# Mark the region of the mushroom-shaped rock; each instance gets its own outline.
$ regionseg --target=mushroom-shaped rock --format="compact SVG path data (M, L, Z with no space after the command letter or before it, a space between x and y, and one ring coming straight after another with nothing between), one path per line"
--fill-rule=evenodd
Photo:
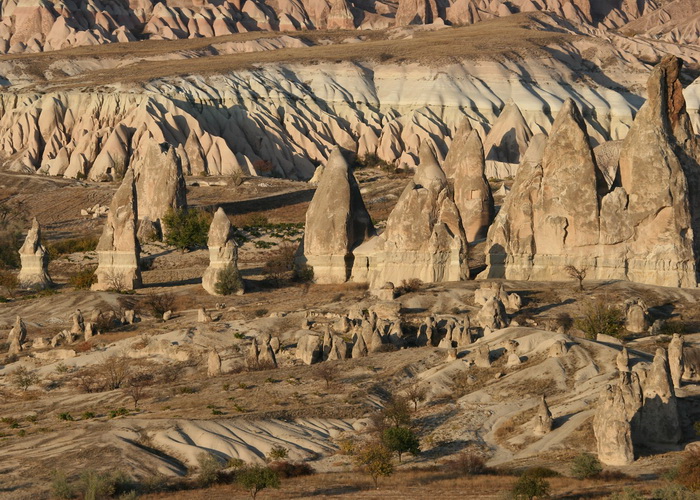
M137 228L138 214L136 194L133 171L129 169L110 203L110 208L104 228L96 249L98 256L98 266L96 270L97 283L92 286L93 290L107 290L111 289L130 290L141 286L141 274L139 266L140 254L140 247L137 237Z
M41 231L40 226L36 218L33 218L32 225L22 246L19 251L21 263L21 268L18 278L21 287L32 289L44 289L53 285L52 281L48 273L48 253L41 243Z
M218 208L211 223L208 235L208 245L210 262L202 277L202 286L210 295L222 295L226 293L243 293L243 283L237 266L238 248L234 238L233 229L229 219L222 208ZM222 277L223 279L221 285L216 287Z
M361 196L359 187L349 166L338 147L335 147L331 154L315 193L307 211L304 237L297 260L301 264L310 265L314 271L314 279L319 283L341 283L349 280L353 264L353 250L374 234L374 228Z

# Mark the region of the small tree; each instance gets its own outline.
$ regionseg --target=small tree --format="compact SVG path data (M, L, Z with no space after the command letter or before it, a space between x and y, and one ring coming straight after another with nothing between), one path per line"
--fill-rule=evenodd
M406 426L410 425L411 418L410 415L411 412L408 398L400 396L392 396L386 404L384 409L382 412L384 419L388 421L392 426L397 427Z
M550 489L550 485L548 481L539 475L526 471L520 477L513 487L512 492L513 498L516 500L531 500L535 498L543 498L549 496Z
M29 370L26 367L22 366L15 370L12 374L12 383L17 387L25 391L31 386L36 384L39 380L38 376L33 372Z
M243 283L240 272L235 264L229 263L227 266L218 271L217 277L217 281L215 284L215 290L218 294L226 296L234 294L240 291L243 287Z
M151 385L154 379L153 375L149 373L139 372L129 376L126 382L125 391L128 396L134 401L134 409L138 409L138 402L146 395L148 386Z
M161 219L165 227L165 240L167 244L172 245L182 250L204 247L207 243L210 218L204 211L192 209L178 209L171 210Z
M103 375L105 379L105 385L108 390L113 390L121 388L123 384L127 381L131 371L131 359L123 355L113 355L105 359L100 366L99 370Z
M414 407L414 412L417 411L417 407L419 403L425 400L427 396L427 388L423 387L413 384L405 391L405 395L408 400L413 403Z
M197 476L197 482L202 486L210 486L219 481L221 471L223 468L223 464L216 457L209 453L203 452L198 455L199 472Z
M572 476L578 479L587 479L596 476L602 472L602 466L597 457L589 453L581 453L574 458L570 471Z
M397 453L400 464L402 460L402 454L406 452L410 453L415 456L420 452L419 439L411 429L406 427L389 427L383 432L382 441L386 448L393 452Z
M388 477L393 473L394 469L393 465L391 461L392 454L391 450L387 449L381 442L372 442L367 444L359 450L355 457L355 463L359 469L368 474L372 479L376 489L378 486L379 477Z
M315 371L316 376L326 382L326 388L329 388L331 383L336 379L338 372L338 367L335 363L327 361L318 365Z
M259 491L268 488L279 488L280 482L278 474L268 467L257 465L253 465L243 468L237 475L236 481L239 485L250 492L251 498L255 499Z
M569 277L577 281L578 283L578 287L579 291L584 291L583 284L583 280L585 279L587 272L586 268L579 269L572 265L568 265L565 267L565 271Z
M169 292L163 293L152 293L146 296L144 303L155 319L162 319L165 312L174 310L175 300L175 296Z

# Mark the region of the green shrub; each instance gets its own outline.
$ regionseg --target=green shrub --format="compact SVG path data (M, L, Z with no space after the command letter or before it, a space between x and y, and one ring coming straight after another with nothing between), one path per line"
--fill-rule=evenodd
M282 478L291 478L305 476L314 474L315 470L308 463L304 462L277 461L270 464L270 468Z
M270 252L269 257L263 267L263 272L268 282L275 286L280 286L292 277L295 267L295 263L296 247L289 241L283 241L276 250Z
M60 413L58 416L59 420L66 421L72 421L74 420L72 416L67 412L63 412L65 413Z
M197 477L197 481L201 486L206 487L210 486L219 482L223 465L216 457L208 453L202 453L198 456L199 472Z
M20 284L18 277L14 272L0 268L0 291L2 289L7 296L13 297Z
M171 210L162 218L162 222L165 228L165 242L180 249L191 249L205 247L207 243L210 218L208 214L201 210L189 209L178 209Z
M392 451L388 449L380 442L370 442L358 450L354 458L356 466L371 477L376 488L378 484L379 477L387 477L393 474L394 468L391 461L392 455Z
M288 449L282 446L278 445L274 445L267 454L267 458L271 460L280 460L288 458Z
M660 500L698 500L698 495L681 485L670 483L669 484L652 492L652 498Z
M258 465L251 465L241 469L236 476L236 480L239 485L249 491L252 498L255 499L259 491L268 488L279 488L280 482L278 474L270 468Z
M239 270L233 263L229 263L227 266L218 271L217 277L217 281L215 284L215 290L219 295L223 295L225 296L237 293L243 289L243 281Z
M64 472L56 470L52 472L52 478L51 489L53 496L58 499L62 499L66 500L74 498L74 493L73 488L69 482Z
M413 431L407 427L390 427L385 429L382 435L382 443L391 451L397 453L400 463L402 460L402 454L406 452L410 453L415 456L420 453L419 440Z
M576 321L576 326L583 331L588 339L595 339L598 334L603 334L618 338L622 337L624 332L624 314L622 310L601 300L597 300L588 304L583 311L583 316Z
M83 269L82 269L69 277L69 283L73 288L86 290L91 288L91 286L96 282L95 267L88 267Z
M46 245L46 249L49 255L52 260L64 255L80 252L86 252L93 251L96 249L99 239L96 237L92 236L88 237L60 240L52 242Z
M22 234L20 231L12 230L0 230L0 269L18 269L20 266L20 260L18 252L22 245L23 241Z
M511 491L512 495L515 500L531 500L536 497L541 498L549 496L550 488L549 482L545 478L530 474L526 471L523 475L521 475Z
M90 411L84 411L81 417L84 420L91 419L95 417L95 413Z
M589 453L581 453L574 458L571 467L570 472L572 476L578 479L587 479L596 476L602 472L602 466L597 457Z
M312 266L304 264L302 265L295 265L293 272L293 281L300 283L312 283L314 280L314 271Z

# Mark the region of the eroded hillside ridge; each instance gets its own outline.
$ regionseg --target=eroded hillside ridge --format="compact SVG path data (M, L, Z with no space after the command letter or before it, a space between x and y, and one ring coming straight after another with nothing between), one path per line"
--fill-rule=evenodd
M561 110L546 141L534 141L520 168L511 192L488 233L486 278L545 280L566 280L568 265L585 271L588 277L596 279L621 279L666 286L697 287L698 224L700 207L697 200L699 151L697 140L687 114L679 78L682 61L669 55L653 70L647 85L648 99L637 115L624 141L605 144L606 154L594 154L577 106L570 100Z
M171 143L186 175L270 175L305 180L311 178L317 165L324 163L335 145L356 152L359 159L373 154L396 167L415 168L421 142L428 140L442 163L458 126L466 115L480 133L486 149L487 176L512 175L515 169L498 167L508 162L515 167L533 133L548 132L554 117L566 99L573 96L587 121L588 130L595 143L624 138L643 99L619 87L572 86L573 71L555 59L534 59L516 62L465 62L438 69L415 64L383 65L368 63L318 64L311 73L305 65L275 65L217 76L157 79L136 89L115 85L92 90L25 92L14 88L0 95L0 150L10 170L100 181L119 180L128 167L142 161L151 143ZM687 90L691 121L700 126L697 109L700 86L692 85ZM517 107L505 107L508 100L517 103Z
M453 0L443 3L427 0L413 0L362 2L343 0L316 0L292 1L238 0L219 2L124 0L105 2L91 0L57 1L11 0L3 3L0 21L0 53L15 53L50 51L70 47L134 41L145 39L162 40L208 37L253 31L292 31L318 29L376 29L414 24L470 24L496 17L502 17L521 12L550 11L570 21L607 28L619 27L657 8L655 0L629 1L578 0L574 2L555 0L514 0L509 2L478 0Z

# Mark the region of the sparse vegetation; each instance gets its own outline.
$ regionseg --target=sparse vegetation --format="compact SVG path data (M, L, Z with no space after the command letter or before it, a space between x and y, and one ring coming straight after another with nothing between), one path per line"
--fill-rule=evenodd
M258 493L264 489L269 488L279 488L280 484L279 475L271 468L258 465L251 465L243 468L239 471L236 478L236 482L250 493L252 499L256 498Z
M575 457L572 463L570 472L572 476L578 479L587 479L596 476L602 472L602 466L597 457L589 453L581 453Z
M174 312L175 300L175 296L169 292L164 292L162 293L152 293L147 295L143 303L154 318L158 319L162 319L165 312L170 311Z
M331 362L325 362L318 365L315 369L315 375L326 382L326 388L329 388L332 382L337 378L338 374L338 364Z
M162 219L165 229L165 242L170 245L182 250L188 250L205 247L207 242L210 222L210 217L205 211L194 209L178 209L174 210L170 210Z
M427 389L414 383L405 391L405 396L414 406L414 411L417 411L417 407L420 402L424 401L427 396Z
M448 467L460 476L467 476L483 474L487 471L485 458L481 455L472 451L465 451L459 454L458 454L456 458L448 462Z
M382 442L387 449L397 454L400 464L402 460L402 454L408 452L415 456L420 453L419 439L416 435L410 428L397 426L385 429L382 435Z
M514 500L531 500L535 498L544 498L548 497L551 489L548 481L544 477L527 469L519 478L511 491Z
M696 492L700 492L700 451L694 450L686 452L685 456L677 469L675 476L675 481L689 490Z
M581 293L584 290L583 283L587 273L587 268L582 268L580 269L572 265L567 265L564 269L567 275L571 278L577 281L578 285L578 289Z
M203 487L208 487L219 482L221 478L221 471L223 470L224 466L221 461L210 453L201 453L198 458L199 471L197 475L197 483Z
M29 370L23 365L12 372L11 378L11 382L17 387L24 391L28 391L26 390L33 385L37 384L39 380L38 376L33 372Z
M380 477L388 477L395 471L391 460L392 456L392 451L385 447L383 443L379 442L369 442L359 449L354 457L355 464L361 471L369 475L372 479L376 489Z
M274 445L267 454L267 458L272 461L278 460L282 460L287 458L289 453L288 449L280 445Z
M234 264L230 263L218 272L217 277L217 281L215 284L215 289L218 294L226 296L237 293L243 289L243 281L239 270Z
M53 260L61 256L81 252L88 252L93 251L96 249L99 239L95 236L89 236L80 238L66 239L54 241L46 245L46 249L49 255L49 258Z
M576 321L576 326L584 332L587 338L594 339L600 334L607 335L618 338L622 336L624 331L624 315L621 309L615 306L601 300L597 300L586 305L583 310L583 316Z
M96 276L95 272L96 268L93 266L89 266L83 268L69 277L69 284L74 288L80 290L86 290L90 289L92 285L96 282Z

